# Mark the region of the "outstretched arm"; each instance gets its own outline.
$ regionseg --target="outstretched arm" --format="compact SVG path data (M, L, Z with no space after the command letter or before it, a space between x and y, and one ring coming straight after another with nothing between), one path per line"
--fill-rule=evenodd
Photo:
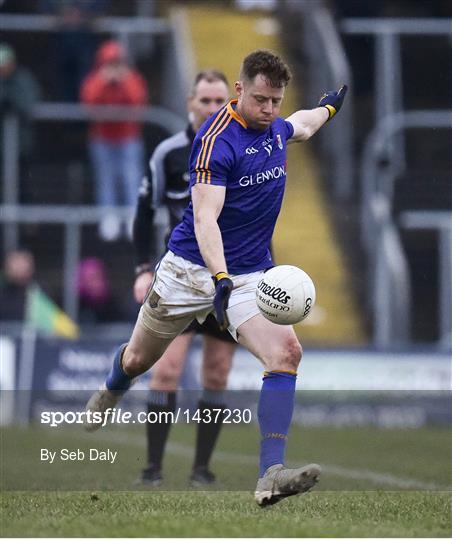
M343 85L338 91L327 91L321 98L317 108L310 110L298 110L286 119L294 126L294 133L292 137L288 142L299 142L307 140L315 134L319 130L321 126L333 117L340 109L347 91L347 86Z
M326 108L320 107L310 110L298 110L286 119L294 126L294 134L288 141L288 143L305 141L312 137L329 118L329 114Z

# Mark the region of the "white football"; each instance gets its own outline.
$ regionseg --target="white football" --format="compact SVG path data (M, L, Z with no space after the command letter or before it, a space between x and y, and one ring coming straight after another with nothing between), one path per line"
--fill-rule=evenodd
M286 265L279 265L270 269L263 274L257 285L256 292L256 300L258 307L263 315L269 320L277 324L284 325L290 325L298 323L307 317L315 304L316 294L314 283L308 274L296 266Z

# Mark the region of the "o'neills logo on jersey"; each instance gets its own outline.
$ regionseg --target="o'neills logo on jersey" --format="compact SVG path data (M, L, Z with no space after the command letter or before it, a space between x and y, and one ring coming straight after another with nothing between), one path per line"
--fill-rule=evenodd
M268 284L262 278L258 284L257 288L265 295L270 297L279 302L283 304L287 304L288 300L291 298L284 289L282 289L279 287L275 287Z
M285 166L277 166L262 172L259 172L254 175L244 176L240 178L239 182L240 186L244 187L249 186L260 184L273 179L277 179L286 175L286 171Z

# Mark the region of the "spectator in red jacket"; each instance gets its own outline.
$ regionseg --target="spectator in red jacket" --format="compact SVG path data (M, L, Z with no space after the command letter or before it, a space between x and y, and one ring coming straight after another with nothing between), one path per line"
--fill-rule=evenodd
M89 136L89 149L95 177L97 205L110 206L125 205L133 207L136 201L136 196L143 173L143 165L144 147L142 137L142 127L139 121L92 121ZM128 64L125 50L119 42L111 40L101 45L96 54L95 66L82 83L81 100L86 105L129 105L142 106L148 102L148 94L146 82L140 74ZM100 236L109 242L119 237L121 222L113 212L105 215L100 224ZM118 197L122 186L122 198Z

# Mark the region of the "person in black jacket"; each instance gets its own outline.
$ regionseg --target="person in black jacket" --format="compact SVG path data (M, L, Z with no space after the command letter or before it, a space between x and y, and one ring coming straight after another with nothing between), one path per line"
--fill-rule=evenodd
M10 251L5 254L2 272L0 275L0 321L6 321L23 322L26 315L27 292L30 286L34 283L35 277L35 259L31 252L23 249Z
M155 258L161 254L155 253L156 233L153 224L155 210L162 205L167 207L169 215L169 233L181 221L184 209L190 201L188 163L192 143L197 131L204 122L208 118L227 102L229 95L228 83L224 74L215 70L207 70L197 73L187 104L190 121L186 129L165 140L157 146L150 159L150 176L143 179L139 195L133 233L134 244L137 261L134 294L136 300L141 303L144 299L152 281ZM196 321L174 340L152 371L148 408L148 412L176 411L176 393L190 345L196 333L202 333L204 337L203 364L202 373L203 393L198 405L201 417L210 413L212 418L219 417L217 422L198 422L194 464L190 479L191 485L202 485L214 483L215 477L208 467L211 456L221 428L221 417L216 411L224 408L223 395L236 346L234 340L227 331L221 332L214 316L210 314L202 326ZM147 466L142 472L136 483L156 486L162 483L162 459L171 423L147 423Z

